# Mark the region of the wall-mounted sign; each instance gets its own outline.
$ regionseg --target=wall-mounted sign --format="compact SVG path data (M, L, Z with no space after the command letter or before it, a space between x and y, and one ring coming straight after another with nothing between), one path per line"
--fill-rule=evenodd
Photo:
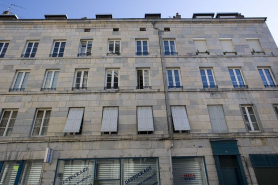
M184 180L195 180L196 178L195 174L184 174Z
M46 151L44 161L46 163L51 163L52 161L53 154L54 150L50 148L46 148Z

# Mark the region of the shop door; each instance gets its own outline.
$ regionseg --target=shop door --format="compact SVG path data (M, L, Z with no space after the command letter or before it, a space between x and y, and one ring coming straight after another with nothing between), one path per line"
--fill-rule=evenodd
M272 185L277 184L278 180L278 168L254 168L254 170L256 175L257 181L259 185Z
M239 177L238 164L237 166L236 156L219 156L219 159L222 173L224 184L225 185L240 185Z

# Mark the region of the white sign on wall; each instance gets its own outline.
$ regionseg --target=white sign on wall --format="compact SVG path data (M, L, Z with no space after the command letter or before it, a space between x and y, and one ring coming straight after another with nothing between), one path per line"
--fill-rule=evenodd
M45 156L44 161L46 163L51 163L52 161L53 154L54 150L50 148L46 148Z

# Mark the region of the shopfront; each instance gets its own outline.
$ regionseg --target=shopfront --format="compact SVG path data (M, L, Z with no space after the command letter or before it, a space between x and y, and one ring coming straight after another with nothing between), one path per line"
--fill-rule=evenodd
M119 185L160 185L159 176L159 165L158 158L116 158L108 158L106 159L59 159L58 161L55 178L55 185Z

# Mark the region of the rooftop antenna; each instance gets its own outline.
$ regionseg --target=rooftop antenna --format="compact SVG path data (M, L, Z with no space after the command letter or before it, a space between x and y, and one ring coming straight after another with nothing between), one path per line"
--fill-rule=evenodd
M24 9L26 9L22 7L14 4L11 4L6 11L3 12L3 14L10 15L8 14L13 14L10 10L14 7L16 7ZM14 10L16 10L15 8ZM3 5L2 4L2 6L3 6Z

